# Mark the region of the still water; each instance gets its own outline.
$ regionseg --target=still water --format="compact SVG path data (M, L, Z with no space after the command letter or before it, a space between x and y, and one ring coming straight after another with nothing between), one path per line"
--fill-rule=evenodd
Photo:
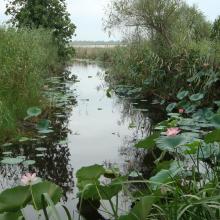
M100 67L96 64L91 64L75 63L69 69L70 75L67 77L76 76L77 78L76 82L60 83L55 89L63 88L62 93L66 93L69 97L73 97L71 101L67 101L64 106L64 112L48 112L46 115L53 118L54 132L48 137L41 137L33 141L15 144L9 148L3 150L2 155L19 156L24 157L29 160L34 160L35 164L31 166L19 165L7 165L1 166L1 177L0 181L2 189L19 185L21 176L26 172L36 172L39 177L52 181L62 187L65 195L63 201L68 208L77 216L77 212L76 205L78 201L76 197L77 192L75 175L76 171L82 167L97 164L103 164L108 167L115 166L119 167L121 171L126 173L135 170L142 172L144 168L143 163L144 152L134 149L134 143L139 139L148 135L151 127L151 122L150 118L154 117L155 111L147 111L148 103L144 100L126 99L113 94L107 96L108 85L105 81L105 69ZM35 219L34 215L31 209L26 210L27 219Z

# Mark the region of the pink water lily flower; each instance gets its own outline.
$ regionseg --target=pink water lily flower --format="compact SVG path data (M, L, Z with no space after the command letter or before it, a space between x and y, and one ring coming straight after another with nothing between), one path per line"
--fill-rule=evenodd
M180 114L184 113L186 111L182 108L178 110Z
M169 136L175 136L181 132L181 129L179 128L168 128L166 132L166 135Z
M23 175L21 179L21 182L25 185L30 185L37 180L36 173L30 174L32 173L28 173L24 175Z

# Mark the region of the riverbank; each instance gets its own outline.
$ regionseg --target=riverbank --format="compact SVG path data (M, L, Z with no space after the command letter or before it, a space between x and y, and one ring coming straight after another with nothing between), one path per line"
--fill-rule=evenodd
M59 70L61 67L57 53L58 49L53 41L52 35L49 31L43 30L27 30L23 29L17 30L12 28L8 29L0 28L0 63L1 67L0 72L0 131L1 129L0 138L0 142L2 143L12 137L20 136L22 131L19 126L20 122L24 120L25 116L27 116L27 109L34 106L37 106L44 109L47 104L41 94L45 84L45 79L50 76L58 74Z

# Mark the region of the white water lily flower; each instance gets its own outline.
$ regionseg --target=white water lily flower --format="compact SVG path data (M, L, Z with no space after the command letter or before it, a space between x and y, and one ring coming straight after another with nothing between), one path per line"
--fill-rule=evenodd
M32 183L33 183L37 180L36 173L30 174L32 173L28 173L24 175L23 175L21 179L21 182L25 185L32 185Z

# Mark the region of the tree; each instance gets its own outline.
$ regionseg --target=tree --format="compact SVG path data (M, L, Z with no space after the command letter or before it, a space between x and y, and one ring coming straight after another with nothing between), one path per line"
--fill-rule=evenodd
M184 48L193 40L197 41L203 38L209 37L210 24L206 22L204 16L194 7L189 6L181 0L112 0L110 6L107 17L104 24L106 30L110 30L116 27L121 29L125 27L132 29L141 31L146 39L146 38L152 42L155 50L158 53L163 50L170 51L174 49ZM167 53L162 56L166 57ZM202 31L200 31L202 27Z
M16 27L20 28L24 27L32 29L37 28L41 28L50 29L53 33L54 38L58 46L59 52L60 57L65 58L71 51L68 45L75 31L75 26L70 19L70 15L67 11L65 0L9 0L6 6L6 14L11 16L10 22Z

